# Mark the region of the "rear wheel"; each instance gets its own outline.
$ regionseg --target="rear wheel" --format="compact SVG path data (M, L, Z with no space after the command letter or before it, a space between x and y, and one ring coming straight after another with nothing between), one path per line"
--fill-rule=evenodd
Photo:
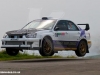
M83 40L81 41L80 42L76 51L75 50L76 55L80 57L85 56L85 55L87 51L87 45L86 41Z
M39 53L43 56L50 56L54 55L54 49L53 45L52 40L46 37L46 38L43 39L42 47L39 51Z
M19 52L19 50L15 49L13 49L7 48L6 51L8 55L12 56L16 56Z

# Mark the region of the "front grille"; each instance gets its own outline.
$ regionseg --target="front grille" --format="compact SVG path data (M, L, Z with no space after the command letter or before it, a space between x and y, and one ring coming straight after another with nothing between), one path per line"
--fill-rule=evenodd
M23 38L23 35L9 35L9 38Z
M5 45L25 45L25 42L21 41L9 41L5 42Z

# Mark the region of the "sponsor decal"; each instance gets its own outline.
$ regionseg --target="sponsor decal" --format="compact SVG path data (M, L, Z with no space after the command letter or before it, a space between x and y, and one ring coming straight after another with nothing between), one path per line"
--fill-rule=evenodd
M62 36L66 35L64 34L66 33L55 33L55 37Z
M14 36L14 38L17 38L17 36Z
M12 41L17 41L19 39L17 38L11 38Z
M81 32L80 37L82 37L86 38L85 30L81 29Z

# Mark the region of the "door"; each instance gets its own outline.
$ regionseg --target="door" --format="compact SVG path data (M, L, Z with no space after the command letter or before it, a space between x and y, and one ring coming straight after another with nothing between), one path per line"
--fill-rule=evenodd
M68 30L67 21L68 20L59 20L55 27L54 28L54 33L53 31L54 35L54 42L53 40L54 44L54 47L59 49L63 49L67 48L68 42L70 39L70 38L69 34L67 30Z
M67 31L69 34L69 39L70 37L69 41L70 41L69 47L74 48L76 48L77 47L80 40L80 36L81 32L77 26L71 21L68 21L68 31Z

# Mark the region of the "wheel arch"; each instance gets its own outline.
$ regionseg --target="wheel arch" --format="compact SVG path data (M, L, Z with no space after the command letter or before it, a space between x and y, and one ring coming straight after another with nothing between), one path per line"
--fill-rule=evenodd
M46 38L49 38L52 42L53 43L52 37L49 35L47 35L43 37L40 41L40 47L42 47L43 40Z
M53 43L52 37L48 35L47 35L43 37L42 41L42 43L44 39L47 38L51 40Z

